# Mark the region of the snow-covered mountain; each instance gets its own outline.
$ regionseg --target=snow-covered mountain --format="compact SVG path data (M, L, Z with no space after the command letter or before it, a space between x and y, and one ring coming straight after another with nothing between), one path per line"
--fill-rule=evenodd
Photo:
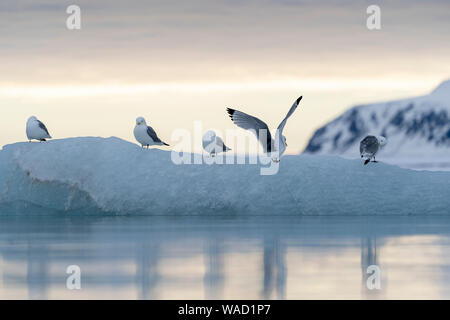
M388 139L388 143L378 154L379 160L398 165L406 168L436 170L450 170L450 80L442 83L433 91L429 95L395 101L356 106L348 110L336 119L317 130L309 142L303 153L339 155L348 158L359 158L359 143L367 134L382 135Z

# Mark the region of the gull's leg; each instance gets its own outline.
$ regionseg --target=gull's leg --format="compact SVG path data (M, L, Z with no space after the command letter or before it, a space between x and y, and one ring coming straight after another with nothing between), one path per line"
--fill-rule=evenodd
M374 163L378 163L378 160L377 162L374 155L374 160L373 161Z

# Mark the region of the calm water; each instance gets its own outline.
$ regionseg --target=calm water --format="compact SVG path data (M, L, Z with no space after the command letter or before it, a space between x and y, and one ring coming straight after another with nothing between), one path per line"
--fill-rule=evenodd
M450 218L406 217L283 217L277 218L259 217L237 218L211 217L121 217L89 218L23 217L0 217L0 299L79 299L83 298L116 299L258 299L331 299L450 298ZM77 264L81 269L81 290L67 290L66 285L66 267ZM366 285L368 265L377 265L380 269L381 289L369 290Z

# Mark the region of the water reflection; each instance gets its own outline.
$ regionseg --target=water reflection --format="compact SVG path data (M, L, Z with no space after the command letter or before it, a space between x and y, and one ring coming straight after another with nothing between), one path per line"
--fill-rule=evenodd
M47 297L46 290L47 292L47 285L50 281L48 273L49 271L50 259L48 255L49 251L48 246L37 243L33 243L29 240L27 240L26 249L26 264L27 268L26 277L26 281L28 289L29 294L28 299L46 299Z
M163 218L159 217L85 218L25 218L0 217L0 298L55 299L106 298L141 299L226 299L232 298L251 299L316 299L360 298L365 299L396 298L449 298L450 260L445 253L449 251L450 218L304 218L287 217L270 219L266 217L242 218ZM66 288L66 267L72 264L78 264L82 271L82 290L72 291ZM366 283L368 278L367 267L375 264L381 268L381 290L368 290Z
M222 298L223 294L224 282L225 278L224 271L224 261L225 257L224 250L224 245L222 241L215 237L206 241L205 256L205 270L204 277L205 299L218 299Z
M375 299L381 297L382 289L374 288L369 288L367 282L369 277L373 275L373 271L369 270L369 266L378 266L382 271L382 265L381 267L378 260L377 251L377 241L376 236L372 235L373 236L363 237L361 239L361 262L362 284L362 294L364 298L369 299Z
M154 243L150 243L145 242L137 244L136 261L136 278L135 282L138 289L138 299L153 299L157 297L156 293L154 292L157 285L159 276L158 271L158 264L159 246Z
M283 246L278 238L266 238L264 239L263 278L263 292L261 298L264 299L285 299L286 277L285 255L285 251Z

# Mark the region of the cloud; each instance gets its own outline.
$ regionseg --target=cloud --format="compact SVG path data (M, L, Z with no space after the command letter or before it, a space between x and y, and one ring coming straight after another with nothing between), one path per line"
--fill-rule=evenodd
M365 27L366 7L372 2L352 0L305 1L283 0L251 0L134 1L110 0L96 1L80 0L76 1L82 10L82 31L70 31L65 28L66 9L73 1L5 0L0 3L0 46L2 53L1 73L8 74L10 83L37 82L95 83L109 81L118 82L179 81L227 81L252 78L269 79L346 74L360 76L375 69L380 73L395 72L399 73L412 72L408 63L414 63L416 72L432 72L438 68L446 68L450 47L446 30L450 30L450 3L443 1L377 1L382 9L382 31L371 32Z

